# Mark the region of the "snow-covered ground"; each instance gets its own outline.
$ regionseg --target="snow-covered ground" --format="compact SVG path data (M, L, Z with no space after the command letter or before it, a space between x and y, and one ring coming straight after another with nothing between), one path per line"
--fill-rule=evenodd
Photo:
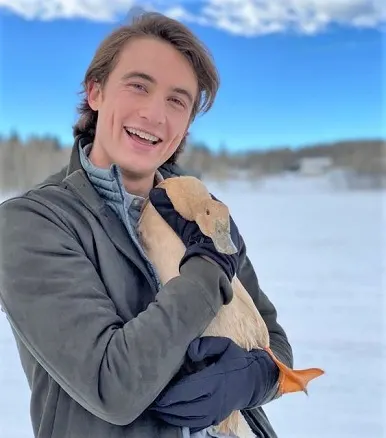
M381 438L386 436L386 374L385 287L385 225L384 212L386 195L379 192L354 192L334 191L324 184L311 185L284 179L275 179L263 184L253 185L240 182L229 184L207 183L214 194L229 205L233 216L246 240L250 256L260 279L261 286L277 307L279 320L286 330L293 346L296 367L322 367L327 374L310 383L308 398L304 393L287 395L267 406L266 411L280 438ZM29 419L29 390L18 360L17 351L3 313L0 313L0 436L6 438L32 438Z

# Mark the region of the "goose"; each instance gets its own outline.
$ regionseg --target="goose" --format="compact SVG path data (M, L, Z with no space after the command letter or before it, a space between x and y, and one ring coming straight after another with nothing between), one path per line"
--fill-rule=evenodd
M255 349L265 349L279 368L279 395L301 391L308 395L307 383L325 373L321 368L312 368L295 370L288 367L278 359L270 348L269 332L265 323L250 295L235 274L231 282L233 293L233 299L229 304L223 305L217 314L201 336L221 336L230 338L240 346L248 350ZM229 228L229 209L224 203L214 200L203 182L194 176L178 176L164 180L156 186L165 189L176 211L185 219L196 222L203 234L211 238L217 250L224 253L234 251L234 246L230 237ZM173 278L179 275L179 263L185 252L185 245L172 229L164 220L151 203L148 197L143 204L137 227L139 239L147 256L158 274L162 286ZM214 428L220 433L241 438L251 438L255 436L240 411L235 411ZM227 227L215 225L227 223Z

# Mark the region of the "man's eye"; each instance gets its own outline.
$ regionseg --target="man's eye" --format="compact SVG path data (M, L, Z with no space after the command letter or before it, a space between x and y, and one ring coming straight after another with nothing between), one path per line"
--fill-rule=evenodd
M183 107L185 106L183 102L180 99L176 98L171 98L170 100L174 103L175 103Z
M144 85L136 83L133 83L128 85L138 90L142 91L146 91L146 89Z

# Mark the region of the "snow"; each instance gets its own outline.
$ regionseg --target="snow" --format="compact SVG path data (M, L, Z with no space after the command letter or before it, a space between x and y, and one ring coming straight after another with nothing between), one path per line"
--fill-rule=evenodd
M279 320L287 332L294 351L295 368L322 367L327 373L309 384L309 397L302 393L287 395L266 406L265 410L280 438L382 438L386 432L385 374L386 354L386 332L383 317L386 308L384 294L385 253L384 212L386 205L386 193L373 191L346 192L312 180L300 181L284 178L275 178L260 184L207 182L209 187L215 195L227 204L247 243L248 251L264 290L276 306ZM19 361L16 348L4 314L0 312L0 436L7 438L32 438L29 416L29 389Z

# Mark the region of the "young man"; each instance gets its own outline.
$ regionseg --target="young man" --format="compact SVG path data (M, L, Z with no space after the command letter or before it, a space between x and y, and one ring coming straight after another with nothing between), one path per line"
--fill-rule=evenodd
M102 42L85 75L84 86L85 95L80 110L80 118L74 129L75 141L69 165L37 187L2 204L0 208L0 298L17 342L22 364L31 389L31 418L35 437L44 438L175 438L215 436L211 427L226 418L232 410L241 409L257 437L276 437L260 406L277 397L278 369L264 351L247 352L225 338L199 338L220 308L233 298L229 279L237 272L269 327L273 352L287 365L292 366L292 352L286 336L276 319L276 310L261 289L236 226L232 221L232 237L239 250L235 256L219 255L209 241L200 244L199 228L190 227L186 237L169 202L152 187L161 179L180 175L180 170L175 161L182 148L190 125L199 111L207 111L212 106L218 87L217 72L207 51L187 28L175 21L158 14L145 14L130 25L119 28ZM135 227L143 200L147 196L185 242L187 249L178 277L159 288L156 274L138 242ZM192 362L215 356L217 363L188 375L181 372L186 359ZM233 362L246 364L236 371Z

